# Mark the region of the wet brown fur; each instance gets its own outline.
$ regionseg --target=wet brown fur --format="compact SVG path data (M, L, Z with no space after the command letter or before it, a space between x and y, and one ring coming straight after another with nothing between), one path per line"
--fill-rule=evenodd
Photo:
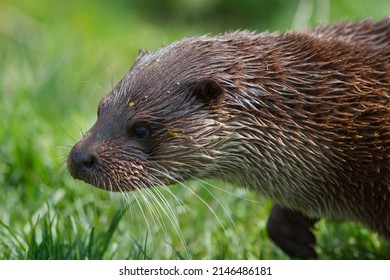
M191 179L215 177L253 189L282 205L311 217L325 216L358 221L390 240L390 17L376 23L366 20L356 23L342 23L299 32L273 33L261 33L237 32L213 37L209 36L186 38L151 53L142 52L130 71L99 105L99 117L95 125L73 148L68 160L69 170L74 177L110 191L125 191L179 182ZM139 137L138 127L146 128L147 138Z

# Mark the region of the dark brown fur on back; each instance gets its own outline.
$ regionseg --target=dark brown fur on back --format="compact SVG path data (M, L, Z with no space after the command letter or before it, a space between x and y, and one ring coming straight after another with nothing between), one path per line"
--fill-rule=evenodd
M142 53L128 73L99 105L99 117L95 125L73 148L68 160L69 170L74 177L108 190L125 191L180 182L190 179L216 177L257 191L283 206L313 217L325 216L359 221L390 240L390 17L377 23L367 20L356 23L342 23L300 32L262 33L237 32L213 37L206 36L183 39L151 53Z

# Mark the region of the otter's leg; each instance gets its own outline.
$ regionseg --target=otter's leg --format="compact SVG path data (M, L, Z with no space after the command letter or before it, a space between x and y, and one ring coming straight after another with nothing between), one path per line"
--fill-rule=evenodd
M268 234L273 241L275 243L286 253L290 256L295 258L310 259L316 259L317 255L314 248L316 242L314 234L312 232L313 226L318 219L309 218L303 215L302 213L294 211L276 204L273 208L267 224Z

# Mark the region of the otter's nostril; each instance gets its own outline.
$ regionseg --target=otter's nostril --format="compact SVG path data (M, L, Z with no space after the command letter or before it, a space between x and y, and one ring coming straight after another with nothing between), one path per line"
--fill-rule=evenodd
M86 158L84 162L81 164L83 164L85 168L89 169L94 168L96 161L96 157L93 155L89 155L89 158Z

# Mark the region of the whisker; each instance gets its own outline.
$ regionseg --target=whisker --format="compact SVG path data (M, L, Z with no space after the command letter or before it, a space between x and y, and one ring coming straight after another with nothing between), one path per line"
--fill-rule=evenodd
M210 187L222 192L249 202L258 204L262 204L262 202L258 200L256 200L250 199L242 195L237 194L233 192L231 192L225 189L218 187L217 186L212 184L205 180L199 179L197 177L197 180L205 184Z
M134 222L135 212L136 210L134 206L134 203L131 203L130 202L130 201L134 201L134 198L133 198L134 194L130 194L129 192L121 191L120 190L121 197L125 203L129 203L130 203L130 210L131 217L133 224ZM131 199L132 197L133 199Z
M212 207L200 196L190 187L188 186L184 183L178 180L167 173L157 170L154 171L159 172L167 178L172 181L175 182L181 186L188 190L194 195L195 195L197 199L202 202L213 215L225 233L227 233L227 231L225 227L220 219Z
M169 187L165 184L158 178L152 175L149 175L152 177L151 181L155 181L157 186L159 187L155 189L161 189L165 191L175 200L177 204L181 206L186 205L176 194L171 191ZM150 170L157 171L153 168L150 168ZM169 202L165 199L166 203L168 203ZM164 198L166 198L165 197L161 194Z
M235 232L238 239L238 241L242 250L242 255L244 255L243 243L236 225L230 213L230 212L220 201L205 185L210 186L211 186L211 184L202 180L197 180L200 184L200 185L206 192L210 194L217 203L221 206L223 210L233 227Z
M150 225L144 211L143 212L142 206L137 196L138 195L135 195L133 196L137 204L139 209L140 209L141 213L146 224L146 226L149 232L152 232L151 229Z
M183 234L180 228L180 224L176 213L172 208L168 201L162 193L160 192L159 187L155 186L157 187L152 187L157 196L153 195L152 197L168 219L171 225L173 226L174 230L178 236L182 245L183 245L185 252L185 253L190 260L191 256ZM169 194L177 201L182 201L178 199L176 195L169 191ZM151 189L148 189L149 192L152 193ZM167 186L163 185L165 188L167 188ZM167 234L166 230L164 233ZM159 202L161 201L162 203Z
M158 211L157 206L159 206L159 202L158 201L150 191L149 189L143 189L138 191L141 195L143 199L143 201L150 212L154 222L157 225L161 228L165 234L167 233L167 229L164 223L160 212ZM148 196L156 203L153 203L146 197Z

